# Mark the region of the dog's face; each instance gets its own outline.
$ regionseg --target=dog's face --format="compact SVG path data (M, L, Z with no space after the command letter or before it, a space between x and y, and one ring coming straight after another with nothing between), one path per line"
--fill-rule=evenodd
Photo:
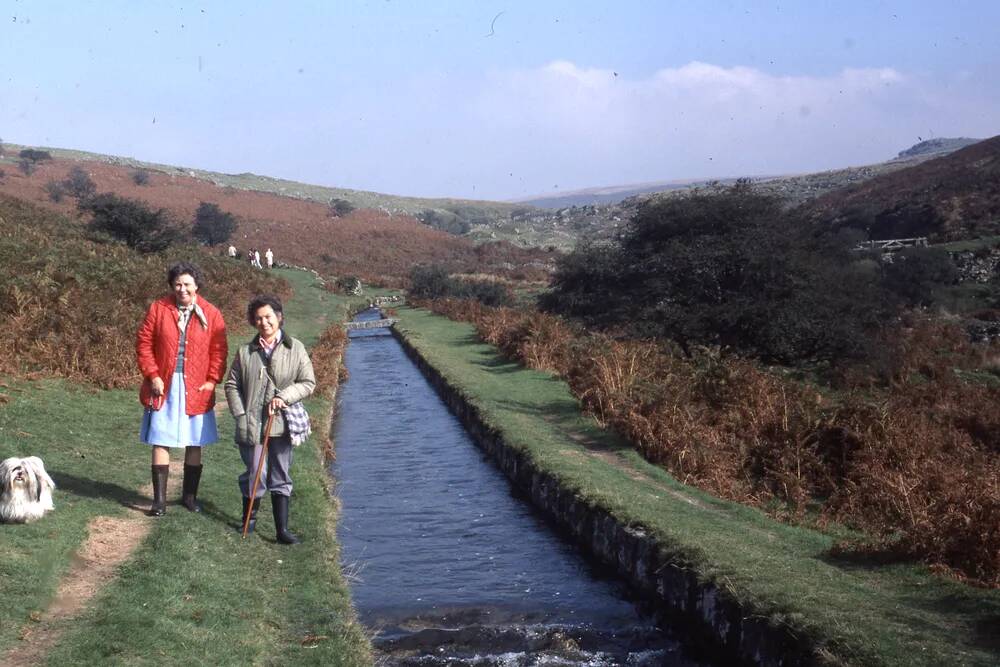
M18 464L14 466L11 472L12 477L11 481L12 485L26 485L30 482L26 468L23 464L18 463Z
M52 500L52 491L56 486L45 470L42 460L37 457L16 458L12 457L0 462L0 522L15 523L23 523L35 520L54 508Z

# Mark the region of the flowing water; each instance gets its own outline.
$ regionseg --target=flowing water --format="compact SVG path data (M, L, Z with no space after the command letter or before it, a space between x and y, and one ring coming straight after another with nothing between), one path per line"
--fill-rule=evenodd
M361 621L377 635L375 642L381 665L693 665L674 639L636 608L624 587L586 560L522 499L514 495L505 477L487 460L387 329L354 331L344 359L351 378L339 389L339 418L335 430L337 458L332 470L342 507L339 530L344 568L352 579L352 593ZM357 319L378 319L378 310L365 312Z

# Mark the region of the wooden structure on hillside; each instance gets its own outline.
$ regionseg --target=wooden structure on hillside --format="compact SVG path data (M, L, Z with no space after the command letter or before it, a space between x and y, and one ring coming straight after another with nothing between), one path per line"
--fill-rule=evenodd
M888 253L896 252L903 249L913 247L926 247L929 245L926 237L915 237L911 238L874 240L860 243L853 249L857 251L868 251L873 250Z
M353 330L384 328L392 327L398 320L390 317L385 319L362 321L353 321L345 323L345 327L348 331Z

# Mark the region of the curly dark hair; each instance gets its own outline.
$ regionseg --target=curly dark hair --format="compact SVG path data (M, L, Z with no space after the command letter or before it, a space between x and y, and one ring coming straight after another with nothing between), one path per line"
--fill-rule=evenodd
M247 309L247 318L248 322L251 326L255 326L255 315L257 310L264 306L271 306L274 312L282 317L280 327L284 326L283 308L280 300L277 296L269 294L256 295L249 303Z
M192 263L181 261L173 264L168 268L167 275L167 284L172 287L176 279L182 275L190 275L199 289L203 283L203 275L199 267Z

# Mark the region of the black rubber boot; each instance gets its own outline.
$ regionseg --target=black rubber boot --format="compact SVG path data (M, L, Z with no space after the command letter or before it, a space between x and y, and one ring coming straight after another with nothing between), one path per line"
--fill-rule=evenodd
M169 471L169 465L152 465L151 469L153 488L153 502L149 511L149 516L159 517L164 515L166 511L166 490Z
M196 499L203 467L202 465L184 465L184 472L182 498L182 503L190 512L201 512L201 506Z
M254 532L256 523L256 517L261 498L254 499L249 522L247 525L247 533L248 535ZM241 515L240 524L237 530L242 534L243 524L247 514L247 509L250 502L249 498L243 496L243 510Z
M302 541L288 530L289 497L283 495L271 494L272 506L273 513L276 529L276 538L279 543L286 544L297 544Z

